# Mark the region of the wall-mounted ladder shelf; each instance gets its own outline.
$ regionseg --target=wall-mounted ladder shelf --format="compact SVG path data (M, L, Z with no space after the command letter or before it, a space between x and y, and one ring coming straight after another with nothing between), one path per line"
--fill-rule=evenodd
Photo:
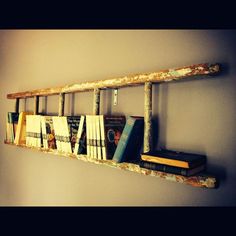
M164 70L157 72L143 74L139 74L91 82L86 82L59 87L35 90L16 93L7 94L7 99L16 99L15 107L15 111L19 113L19 105L20 99L34 97L34 114L38 114L39 102L39 97L54 95L59 95L59 101L58 116L64 116L64 106L65 94L78 92L93 91L94 95L93 106L93 114L98 116L100 109L100 94L101 90L110 89L117 89L123 87L144 85L144 152L149 152L152 148L152 121L151 123L152 115L152 84L165 82L176 81L188 78L192 78L201 79L208 75L216 75L220 70L219 64L213 64L203 63L205 64L200 64L171 69ZM85 155L77 155L59 152L55 150L49 150L42 148L35 148L22 145L16 145L16 146L53 154L72 158L76 158L83 161L91 162L97 164L101 164L120 169L127 170L146 175L159 177L177 182L189 184L196 187L201 187L214 188L219 185L216 177L206 174L201 174L194 176L188 177L151 170L139 167L138 165L131 163L116 163L111 160L99 160L90 158ZM5 140L5 144L15 145L16 144L8 143Z

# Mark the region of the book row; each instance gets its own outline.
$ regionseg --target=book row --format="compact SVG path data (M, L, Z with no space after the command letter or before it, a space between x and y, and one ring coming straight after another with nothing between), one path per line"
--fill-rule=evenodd
M30 112L24 112L18 113L12 112L8 112L7 119L7 124L6 141L11 143L22 144L39 148L56 149L61 152L72 153L76 155L83 154L89 157L104 160L112 160L116 162L131 162L139 165L140 167L152 170L166 172L186 176L192 176L206 169L206 156L197 154L181 152L163 149L143 153L142 149L144 130L144 121L143 117L135 116L129 116L126 120L126 116L91 115L69 116L64 116L34 115Z
M143 138L143 117L128 117L128 119L124 116L92 115L68 116L63 116L33 115L32 112L22 112L18 113L14 112L8 112L7 121L6 141L12 143L40 148L42 147L48 149L56 149L61 152L72 153L77 155L84 154L92 158L96 158L102 160L114 159L115 161L120 162L134 158L140 155ZM117 147L119 143L121 147ZM130 144L128 145L128 140Z

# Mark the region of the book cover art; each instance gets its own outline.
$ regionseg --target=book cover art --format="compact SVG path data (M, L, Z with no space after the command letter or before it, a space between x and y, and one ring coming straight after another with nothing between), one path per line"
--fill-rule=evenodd
M105 157L102 158L105 159L112 159L115 152L120 139L125 125L126 120L125 116L114 116L102 115L100 121L102 122L101 126L103 129L104 130L100 131L104 133L100 136L106 140L103 140L105 147L106 152Z
M144 128L144 117L130 116L128 118L122 134L116 150L114 154L113 160L119 163L120 162L126 162L133 161L139 159L143 142Z
M178 167L161 164L144 161L141 160L139 166L140 164L140 167L152 170L166 172L164 173L169 173L186 176L192 176L205 170L206 169L206 165L204 164L201 165L190 169Z
M75 145L74 154L78 155L81 154L87 154L86 152L87 148L86 135L86 126L85 117L83 114L80 119L78 132L77 133L76 141Z
M160 149L162 150L157 150L142 154L141 157L142 160L156 163L185 168L192 168L206 163L206 156L204 155L189 153L176 151L164 149Z
M75 146L75 145L77 138L78 131L79 127L79 123L80 123L81 116L67 116L67 120L70 138L71 147L71 151L73 154Z
M43 144L44 148L54 149L58 148L56 147L55 130L54 128L52 116L42 116L41 119L42 128Z

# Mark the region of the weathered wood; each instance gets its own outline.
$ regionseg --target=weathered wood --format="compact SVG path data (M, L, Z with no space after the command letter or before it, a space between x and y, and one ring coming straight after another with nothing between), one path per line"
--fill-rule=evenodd
M193 76L209 75L214 74L219 72L220 70L219 64L212 65L205 63L206 64L201 64L172 69L163 70L158 72L140 74L132 75L110 79L103 80L90 82L86 82L64 86L60 87L52 88L41 89L30 91L8 94L6 98L11 99L28 97L39 96L43 96L54 95L62 93L69 93L76 92L91 91L95 89L95 88L100 89L115 88L140 85L149 82L157 83L173 81L174 80L178 80L186 78Z
M93 114L95 115L99 115L100 111L100 89L95 88L94 90L93 105Z
M34 115L37 115L38 114L39 104L39 96L34 96Z
M16 98L15 105L15 112L19 113L19 104L20 98Z
M152 147L152 83L150 82L146 82L144 88L144 127L144 152L148 152L151 151Z
M63 116L64 114L64 106L65 94L64 93L60 93L59 96L59 109L58 114L59 116Z
M143 168L136 164L123 162L124 163L117 163L111 160L101 160L87 157L86 155L78 155L61 152L59 152L56 150L41 148L33 147L29 147L25 145L18 145L10 143L9 143L5 141L5 144L13 145L19 147L25 148L38 151L45 153L47 153L65 157L69 159L75 159L79 160L96 164L104 165L122 170L125 170L129 171L148 176L152 176L162 178L167 180L185 184L190 185L196 187L215 188L219 186L218 184L218 180L213 176L206 173L202 173L194 176L188 177L157 171L147 169Z

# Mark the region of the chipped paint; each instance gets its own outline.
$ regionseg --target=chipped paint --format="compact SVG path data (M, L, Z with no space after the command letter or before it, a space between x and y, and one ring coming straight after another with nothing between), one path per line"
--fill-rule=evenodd
M143 168L136 164L123 162L124 163L117 163L111 160L99 160L94 158L90 158L85 155L76 155L68 153L63 152L59 152L56 150L47 149L43 148L29 147L25 145L16 145L11 143L7 143L6 141L3 143L8 144L14 146L25 148L55 155L57 156L61 156L65 157L69 159L73 159L91 163L96 164L103 165L118 169L123 170L129 171L148 176L150 176L162 178L167 180L185 184L190 185L195 187L216 188L217 182L216 178L214 176L202 175L188 177L157 171L147 169Z
M76 92L91 91L95 89L95 88L100 89L115 88L131 86L135 86L143 84L147 82L159 83L164 82L169 82L173 80L180 80L191 76L200 75L207 75L216 74L220 69L219 64L212 65L205 63L206 64L201 64L182 67L180 68L164 70L157 72L148 73L131 75L127 76L95 81L89 82L84 82L76 84L62 86L62 87L51 88L41 89L17 93L7 94L7 98L10 99L31 97L38 96L46 96L58 94L63 93L71 93Z

